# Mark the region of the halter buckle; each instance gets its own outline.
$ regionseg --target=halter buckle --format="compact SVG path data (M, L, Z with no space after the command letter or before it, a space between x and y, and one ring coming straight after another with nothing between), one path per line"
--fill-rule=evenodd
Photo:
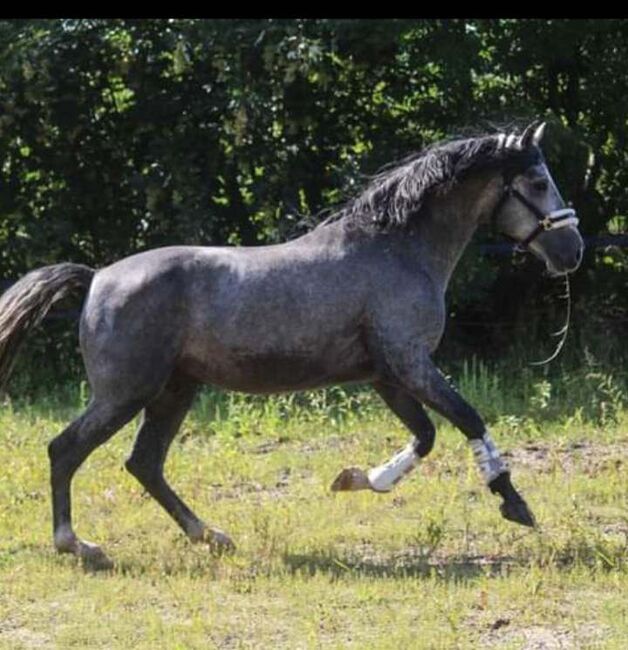
M543 228L545 230L551 230L555 227L552 219L550 215L546 215L541 221L540 219L540 224Z

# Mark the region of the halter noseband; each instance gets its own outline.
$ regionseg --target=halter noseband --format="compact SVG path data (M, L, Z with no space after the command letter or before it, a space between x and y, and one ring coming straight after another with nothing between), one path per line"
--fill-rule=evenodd
M513 198L517 199L529 210L535 215L539 222L536 228L523 240L516 244L523 249L527 249L530 243L542 232L561 228L572 225L577 226L579 220L576 216L575 210L571 208L564 208L551 211L547 213L543 212L520 192L512 186L512 180L517 174L504 175L503 193L493 211L491 221L494 227L501 210L509 198Z

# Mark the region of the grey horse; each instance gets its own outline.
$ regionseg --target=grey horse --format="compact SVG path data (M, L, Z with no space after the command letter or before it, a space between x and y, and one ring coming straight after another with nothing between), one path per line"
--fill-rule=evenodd
M231 538L217 528L205 525L174 492L162 474L167 451L201 384L258 394L300 390L344 382L369 382L412 433L412 442L388 462L367 472L354 468L344 469L333 484L333 490L370 489L385 493L431 451L436 431L423 406L442 414L466 435L488 487L502 498L501 513L507 519L532 527L535 519L510 481L510 474L479 415L447 382L430 357L439 344L445 323L445 292L453 270L478 225L492 220L497 231L520 243L544 261L551 274L566 274L577 269L584 251L574 211L564 205L539 148L545 125L532 124L520 134L500 133L436 144L374 176L362 193L305 235L283 244L255 247L174 246L138 253L97 271L83 265L64 263L40 268L24 276L0 297L0 384L6 381L16 352L26 333L60 300L75 292L88 292L80 320L80 343L92 395L86 410L49 444L55 549L72 553L98 569L112 564L100 547L77 538L72 528L70 490L72 477L87 456L139 413L143 413L133 450L125 465L193 541L206 541L215 551L232 548Z

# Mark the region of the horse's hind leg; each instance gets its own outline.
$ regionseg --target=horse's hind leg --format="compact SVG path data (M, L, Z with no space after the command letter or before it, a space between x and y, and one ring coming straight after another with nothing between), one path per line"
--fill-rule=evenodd
M48 445L48 450L51 466L51 478L54 534L54 542L58 552L67 552L75 554L93 568L109 568L112 564L98 546L78 539L72 528L71 509L71 482L74 474L91 452L106 441L132 418L141 406L137 404L125 404L119 405L93 399L85 411Z
M334 481L331 490L336 491L371 489L378 492L387 492L407 474L414 468L419 459L427 455L433 447L435 436L435 428L421 404L412 396L402 388L388 383L376 382L372 385L389 407L414 435L414 439L400 452L387 462L366 472L358 468L348 468L343 470Z
M233 543L227 535L218 529L206 526L177 495L168 484L163 473L164 464L170 445L190 407L197 390L197 385L184 379L173 379L159 395L146 406L131 456L126 461L126 467L177 523L193 542L206 541L216 550L221 551L233 548Z

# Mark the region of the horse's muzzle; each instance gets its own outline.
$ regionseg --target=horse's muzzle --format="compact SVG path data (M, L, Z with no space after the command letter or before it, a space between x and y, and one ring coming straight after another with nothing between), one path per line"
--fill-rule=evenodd
M545 260L548 271L551 276L556 276L569 274L575 272L579 267L583 258L583 246L573 251L566 251L562 252L557 255L553 255L551 259L546 257Z

